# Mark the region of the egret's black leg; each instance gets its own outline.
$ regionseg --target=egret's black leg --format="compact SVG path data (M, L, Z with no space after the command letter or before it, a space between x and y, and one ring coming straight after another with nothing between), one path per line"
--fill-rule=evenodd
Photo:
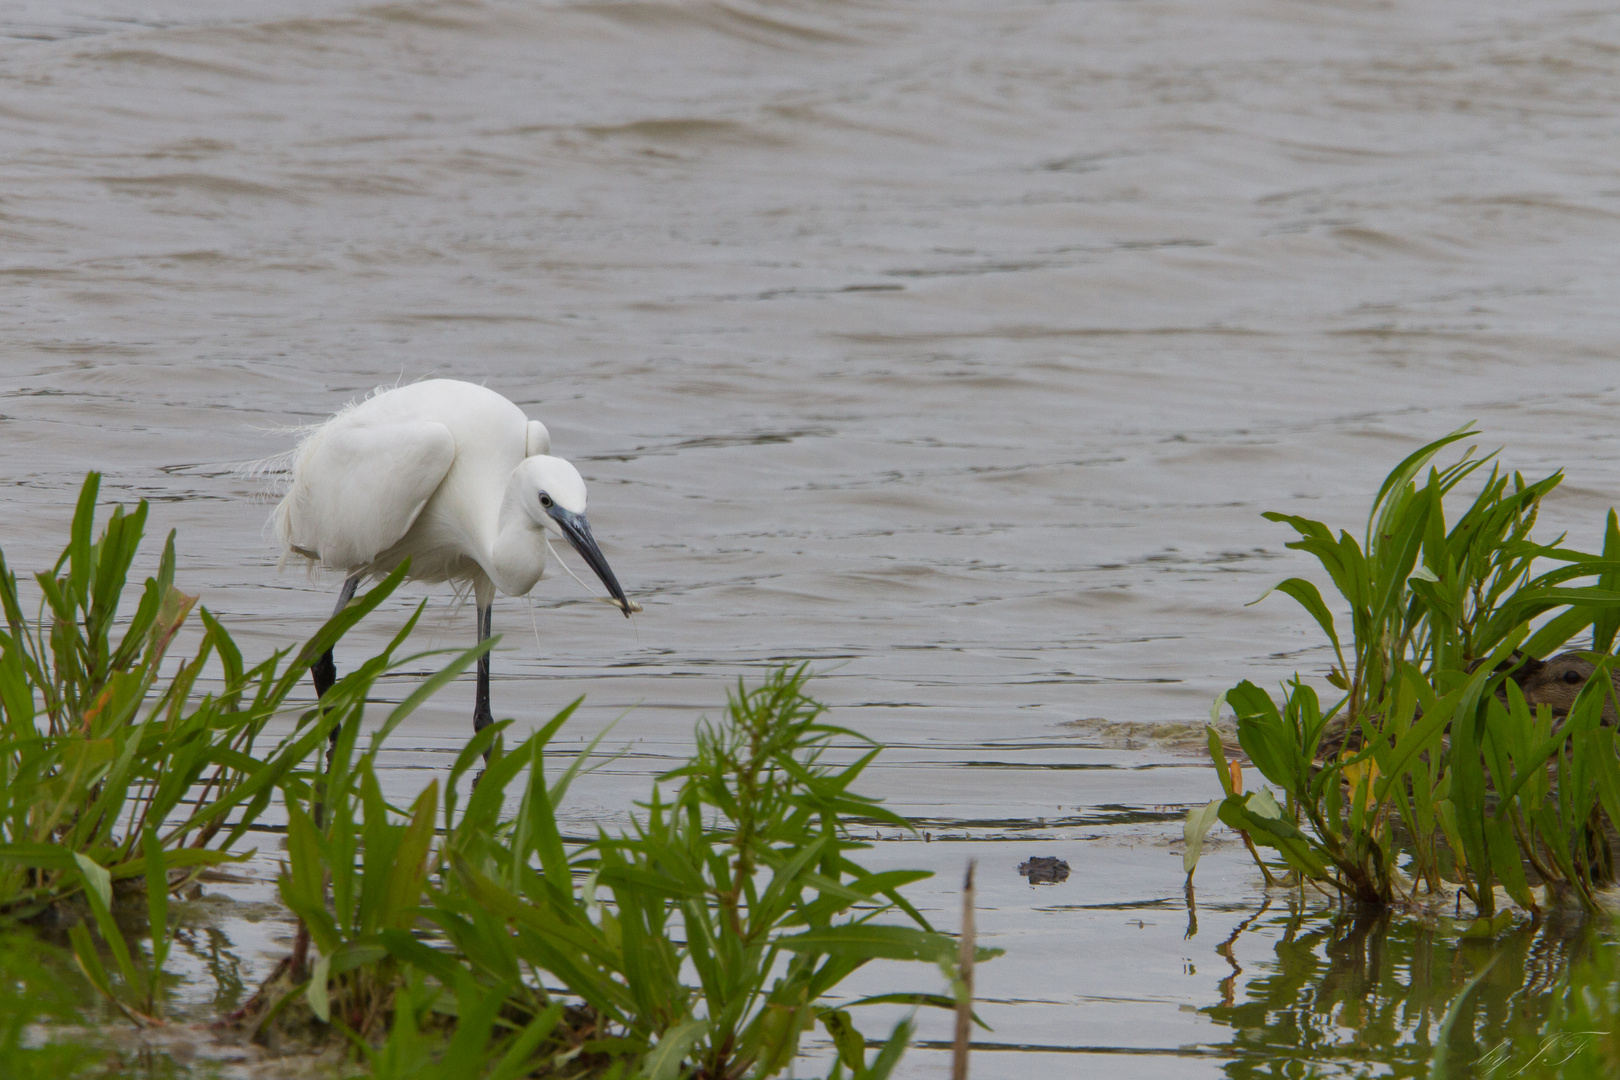
M477 686L474 719L474 730L476 734L493 722L489 696L490 660L487 652L480 656L477 662ZM481 644L491 636L492 606L480 606L477 612L477 641Z
M318 697L322 697L335 684L337 677L333 649L328 648L310 669ZM353 575L345 580L333 612L334 616L342 612L352 599L360 581L360 575ZM335 726L329 735L328 764L335 748L339 732ZM314 820L318 826L321 821L322 811L321 802L317 800L314 807Z
M318 697L322 697L335 684L337 677L333 649L328 648L310 669ZM345 580L333 612L334 616L342 612L352 599L360 580L360 575L354 575ZM329 735L328 765L335 750L339 732L335 726ZM316 825L321 824L322 812L321 800L317 800L313 808Z
M307 923L300 917L292 955L288 961L292 977L296 982L306 978L310 933ZM336 683L337 675L333 649L328 648L310 668L318 698L323 696ZM317 779L311 810L314 823L318 829L322 826L324 817L325 779ZM360 580L360 575L354 575L345 580L333 612L334 616L343 611L354 596ZM339 734L335 728L329 735L328 760L328 770Z
M323 696L336 681L337 675L333 650L329 648L311 667L311 674L318 697ZM355 594L360 578L358 574L345 580L333 612L334 616L344 610Z
M325 692L335 683L337 676L333 650L329 649L311 666L311 675L318 697L324 696Z

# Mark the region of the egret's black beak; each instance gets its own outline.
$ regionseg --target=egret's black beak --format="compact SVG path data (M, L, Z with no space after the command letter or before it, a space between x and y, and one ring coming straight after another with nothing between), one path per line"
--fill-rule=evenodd
M586 517L554 505L545 510L558 525L570 543L602 581L626 617L630 616L633 608L594 539Z

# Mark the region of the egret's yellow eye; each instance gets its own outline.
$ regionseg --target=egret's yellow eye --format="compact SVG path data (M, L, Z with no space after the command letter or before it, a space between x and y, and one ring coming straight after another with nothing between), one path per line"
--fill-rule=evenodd
M547 493L541 492L539 496L540 505L545 508L549 508L553 506L553 500Z

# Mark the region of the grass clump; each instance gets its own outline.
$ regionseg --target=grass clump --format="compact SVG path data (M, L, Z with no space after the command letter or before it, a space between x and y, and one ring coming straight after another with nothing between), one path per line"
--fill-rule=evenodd
M1322 885L1349 899L1378 906L1414 901L1421 888L1438 893L1448 873L1486 921L1495 916L1498 885L1522 908L1539 910L1526 865L1555 897L1570 896L1592 911L1614 872L1603 822L1620 823L1620 771L1612 729L1601 725L1614 657L1597 656L1597 671L1566 716L1555 718L1548 704L1530 705L1515 675L1589 629L1598 654L1612 649L1620 618L1620 528L1612 510L1602 555L1587 554L1531 538L1540 502L1562 479L1558 472L1532 483L1493 466L1465 511L1448 528L1445 501L1489 460L1469 451L1445 469L1429 465L1440 450L1474 433L1465 429L1431 443L1401 462L1379 488L1361 540L1304 517L1268 513L1300 534L1289 546L1316 556L1351 615L1348 642L1315 584L1293 577L1276 586L1309 611L1331 644L1335 658L1326 680L1341 696L1327 705L1298 675L1283 687L1280 700L1246 680L1223 695L1237 716L1238 742L1260 773L1280 791L1242 792L1212 727L1209 741L1225 796L1190 818L1189 836L1219 819L1281 855L1280 874Z
M74 893L87 892L92 903L120 883L141 884L158 860L172 889L183 881L174 877L236 857L227 853L311 753L322 733L309 731L260 753L256 744L267 721L280 710L314 657L388 594L382 587L330 622L289 663L285 651L248 670L228 632L204 609L196 609L203 631L195 656L165 668L169 650L197 603L174 585L174 535L167 539L156 577L147 577L136 613L119 625L119 604L142 536L148 506L143 500L132 514L117 506L94 543L91 539L99 476L90 473L80 494L68 546L51 571L34 575L43 597L36 617L25 617L16 580L0 554L0 602L7 625L0 632L0 914L23 919ZM224 672L219 691L194 695L197 678L212 659Z
M328 820L290 806L289 867L280 884L284 900L308 922L319 955L303 983L288 987L276 1022L294 1028L327 1025L349 1037L379 1076L456 1066L456 1075L636 1076L722 1078L777 1076L793 1062L803 1033L820 1023L838 1048L838 1075L881 1078L894 1066L910 1030L906 1023L871 1060L849 1009L872 1002L956 1007L947 995L889 994L839 1006L827 1000L847 976L874 959L932 961L953 975L957 942L935 931L898 890L930 875L924 871L871 872L851 857L866 845L850 836L851 823L908 824L852 787L879 749L866 739L822 721L824 709L805 694L806 668L779 668L758 688L738 687L722 719L701 725L692 760L662 778L630 830L566 843L555 814L595 745L549 776L546 748L579 703L490 763L463 810L433 782L403 811L384 803L375 780L375 749L351 758L359 716L344 721L332 760ZM449 779L449 793L511 722L482 731L463 751ZM868 745L847 765L828 760L838 738ZM519 793L516 812L502 814L506 794ZM432 821L442 801L444 830L435 838Z
M282 709L312 660L391 592L402 578L397 574L329 623L297 654L282 652L249 669L224 626L175 585L174 533L167 538L156 575L146 578L135 613L121 619L120 606L144 532L148 504L114 508L98 536L93 529L100 476L90 473L81 489L66 547L50 571L33 575L41 596L36 614L25 615L17 580L0 553L0 756L0 918L12 923L49 916L74 922L73 908L90 915L112 968L82 920L69 929L74 953L91 984L138 1024L161 1019L160 973L167 954L167 897L209 867L248 856L233 849L275 797L308 784L301 769L336 718L306 725L268 749L257 746L266 723ZM153 934L151 964L139 965L112 913L119 894L144 890ZM202 632L194 655L174 663L169 652L195 610ZM217 691L196 694L197 679L211 662L223 673Z

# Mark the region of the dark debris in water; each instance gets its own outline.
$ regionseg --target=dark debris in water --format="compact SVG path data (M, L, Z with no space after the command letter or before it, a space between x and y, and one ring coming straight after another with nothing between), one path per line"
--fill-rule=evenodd
M1056 857L1036 856L1018 865L1018 873L1028 878L1030 884L1057 884L1066 881L1070 872L1069 863Z

